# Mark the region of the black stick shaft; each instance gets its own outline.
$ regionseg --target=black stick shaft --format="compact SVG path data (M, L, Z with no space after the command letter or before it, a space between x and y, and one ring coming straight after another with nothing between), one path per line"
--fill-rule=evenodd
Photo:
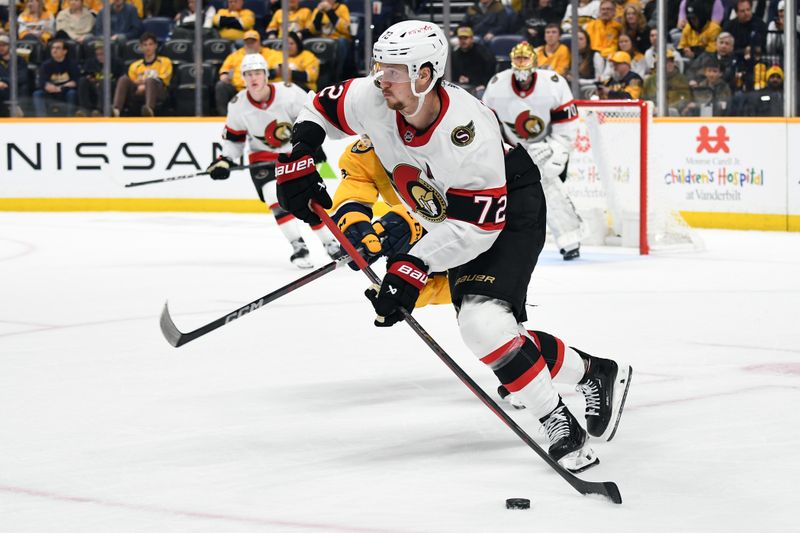
M606 497L615 503L621 503L621 496L617 487L613 482L588 482L576 477L556 462L468 375L422 327L409 313L403 309L405 321L423 341L467 387L525 443L577 491L583 494L598 494ZM355 248L342 233L330 217L320 205L312 201L311 207L338 240L343 247L369 279L372 283L380 284L381 280Z
M331 262L292 282L270 293L250 302L203 326L192 331L184 333L178 330L171 317L166 302L161 314L160 323L161 330L167 341L174 347L178 347L207 334L249 313L256 310L273 301L333 271L339 266L347 261L343 259Z
M158 183L162 183L187 179L193 178L201 176L210 175L210 172L204 171L192 174L181 175L164 178L135 182L131 182L125 185L126 188ZM231 172L240 170L258 168L275 164L272 162L261 162L250 165L234 166L229 169Z

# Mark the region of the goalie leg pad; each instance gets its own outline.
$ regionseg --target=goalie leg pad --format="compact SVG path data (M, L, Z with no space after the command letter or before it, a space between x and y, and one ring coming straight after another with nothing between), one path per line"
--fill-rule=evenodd
M581 236L581 219L576 210L574 205L567 195L564 185L557 176L547 176L543 175L542 182L547 208L547 222L559 248L569 251L579 247Z

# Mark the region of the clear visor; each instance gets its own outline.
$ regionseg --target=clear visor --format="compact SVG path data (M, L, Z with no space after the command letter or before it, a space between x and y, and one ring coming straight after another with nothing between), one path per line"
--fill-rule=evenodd
M378 81L384 81L388 83L410 83L411 81L407 67L402 65L388 65L373 60L371 70L372 76Z

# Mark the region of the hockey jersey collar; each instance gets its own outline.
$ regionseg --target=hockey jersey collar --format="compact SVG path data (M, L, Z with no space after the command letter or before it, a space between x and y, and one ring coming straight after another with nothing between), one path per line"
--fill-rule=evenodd
M428 128L421 132L416 129L412 125L408 124L400 112L395 111L398 133L404 145L414 147L424 146L430 139L433 132L443 119L449 107L449 97L445 89L440 85L437 90L441 103L441 109L435 121Z
M249 91L245 91L247 96L248 101L255 107L259 109L264 110L268 109L273 102L275 98L275 88L273 84L269 83L268 85L270 89L270 95L269 99L265 102L258 102L253 99L250 94Z
M537 73L532 71L532 83L529 89L525 90L521 89L516 79L512 73L511 79L511 83L513 91L521 98L525 98L531 94L534 90L537 80Z

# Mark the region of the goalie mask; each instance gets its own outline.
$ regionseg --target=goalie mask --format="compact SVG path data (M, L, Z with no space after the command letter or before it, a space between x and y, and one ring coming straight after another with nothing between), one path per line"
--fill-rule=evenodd
M524 41L514 46L510 53L511 64L514 77L518 82L523 83L529 79L533 71L537 65L537 55L532 45Z

